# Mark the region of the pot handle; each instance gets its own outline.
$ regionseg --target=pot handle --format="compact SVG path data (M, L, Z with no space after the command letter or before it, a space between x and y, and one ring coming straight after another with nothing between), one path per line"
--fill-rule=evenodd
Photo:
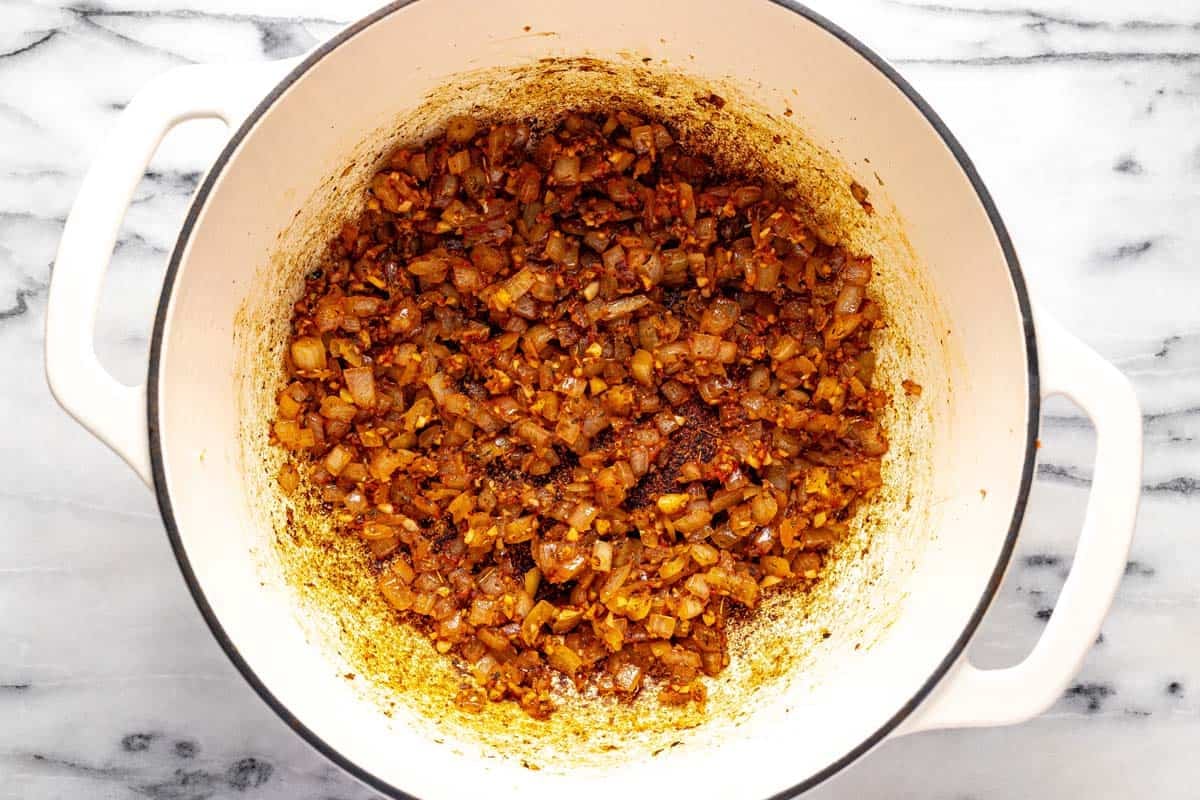
M979 669L964 657L902 728L902 733L948 728L1007 725L1025 721L1045 711L1061 696L1097 637L1124 571L1133 533L1140 491L1142 466L1142 423L1139 405L1130 382L1115 368L1044 312L1035 312L1043 397L1061 394L1075 401L1093 421L1097 438L1093 479L1074 561L1049 621L1030 654L1019 664L1005 669Z
M158 77L137 94L121 114L85 176L64 227L53 269L48 293L45 344L46 372L51 391L64 410L121 456L148 485L153 485L148 443L146 385L128 386L116 380L100 363L94 349L94 327L101 289L125 212L152 156L167 132L184 120L215 117L234 128L294 61L241 65L193 65L176 68Z

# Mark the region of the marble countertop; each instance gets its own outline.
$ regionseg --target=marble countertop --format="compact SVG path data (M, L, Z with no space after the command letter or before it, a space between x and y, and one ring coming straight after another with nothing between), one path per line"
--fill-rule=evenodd
M814 0L812 4L891 60L946 119L971 154L1005 216L1036 298L1132 379L1145 411L1146 461L1137 539L1114 607L1076 682L1047 715L1016 728L920 734L886 744L810 795L937 799L1195 797L1195 753L1200 747L1200 267L1200 11L1193 0ZM90 798L347 800L374 796L301 742L244 684L203 625L170 553L153 498L130 470L54 405L44 381L41 350L48 276L63 221L99 139L131 96L153 76L179 63L273 59L301 53L371 6L361 0L112 0L75 4L54 0L0 0L0 360L7 364L0 416L11 423L0 440L0 799ZM1052 403L1043 416L1041 464L1014 566L971 651L981 664L996 666L1019 661L1048 619L1069 563L1089 484L1094 437L1078 411ZM97 330L100 358L123 380L141 379L158 282L191 193L222 140L216 123L193 123L171 134L136 193L115 252Z

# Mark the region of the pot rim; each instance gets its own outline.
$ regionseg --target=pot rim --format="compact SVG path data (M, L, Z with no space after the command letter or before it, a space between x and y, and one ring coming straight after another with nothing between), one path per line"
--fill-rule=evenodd
M1018 537L1033 479L1041 399L1036 341L1030 299L1015 249L995 203L965 150L931 106L889 63L849 32L796 0L765 0L801 16L852 49L891 82L919 110L957 161L988 217L1007 264L1017 300L1025 341L1028 389L1025 455L1016 501L1003 547L983 592L964 629L927 680L893 716L837 760L766 800L788 800L821 784L882 742L927 698L962 655L1001 585ZM307 743L354 778L395 800L420 800L414 796L386 782L343 755L302 722L269 689L243 657L217 618L194 572L181 539L167 487L159 422L159 373L167 312L188 240L212 189L235 151L264 114L288 88L333 50L383 19L419 0L395 0L353 23L314 49L260 101L225 145L193 199L169 260L155 317L150 346L147 382L147 406L150 456L156 496L171 547L188 588L209 629L235 668L265 703Z

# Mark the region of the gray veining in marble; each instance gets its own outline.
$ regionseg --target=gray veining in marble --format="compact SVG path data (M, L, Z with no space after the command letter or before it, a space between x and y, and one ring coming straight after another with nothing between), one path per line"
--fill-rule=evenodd
M889 742L810 796L996 800L1004 798L1194 798L1200 715L1200 266L1200 7L1191 0L948 0L826 0L811 3L897 64L963 141L1003 211L1036 299L1133 379L1145 411L1145 493L1135 545L1115 606L1077 681L1048 714L1016 728L930 733ZM0 607L0 798L319 799L372 797L287 730L240 679L206 631L170 554L152 497L125 466L62 413L50 398L42 373L41 344L49 269L65 215L102 134L141 85L177 63L271 59L302 53L372 4L307 0L108 0L84 4L0 0L0 355L6 370L0 405ZM1094 440L1087 420L1067 403L1051 402L1043 418L1041 466L1013 568L972 649L977 662L995 667L1021 659L1050 615L1069 563L1089 484ZM97 328L98 353L118 376L132 382L144 373L150 319L164 265L191 193L222 140L217 123L192 123L171 134L138 189L116 249Z

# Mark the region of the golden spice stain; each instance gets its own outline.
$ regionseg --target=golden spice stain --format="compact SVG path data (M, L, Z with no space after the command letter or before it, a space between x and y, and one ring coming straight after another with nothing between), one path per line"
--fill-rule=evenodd
M487 108L527 109L530 117L551 120L567 109L587 110L614 103L668 117L686 142L727 165L757 164L782 183L795 182L814 225L851 249L872 254L885 268L876 279L889 326L879 338L878 379L899 390L902 376L929 382L940 350L923 315L934 317L918 266L894 216L883 211L869 218L845 189L852 179L843 164L807 140L794 123L772 119L736 85L669 73L642 64L581 59L551 59L526 67L463 73L384 129L370 133L339 164L358 159L353 172L320 188L286 234L271 264L262 266L260 290L239 313L237 341L248 491L266 524L275 528L277 567L297 593L301 619L312 640L330 653L331 676L353 671L362 697L400 725L419 728L490 754L550 770L622 761L684 742L685 748L717 737L762 706L782 701L790 687L822 680L824 655L843 642L869 647L896 614L888 588L900 586L905 575L896 567L926 535L929 435L936 409L891 408L888 428L898 453L911 449L913 456L884 462L885 491L870 507L862 509L845 546L850 554L809 594L775 592L766 598L758 620L733 623L730 632L731 664L718 680L710 681L705 708L661 706L651 695L631 704L577 690L567 682L554 686L560 710L548 721L535 721L508 704L491 704L480 714L465 714L453 706L463 677L422 635L400 624L376 593L368 556L358 541L339 536L305 495L281 498L275 485L281 461L261 433L271 412L287 325L276 322L256 330L249 320L280 320L332 221L355 215L360 208L362 189L378 164L369 157L400 142L423 139L454 113L471 112L487 120ZM724 100L719 109L695 100L712 95ZM870 586L872 591L839 591L838 587ZM857 556L870 541L869 556ZM835 634L822 640L822 628Z

